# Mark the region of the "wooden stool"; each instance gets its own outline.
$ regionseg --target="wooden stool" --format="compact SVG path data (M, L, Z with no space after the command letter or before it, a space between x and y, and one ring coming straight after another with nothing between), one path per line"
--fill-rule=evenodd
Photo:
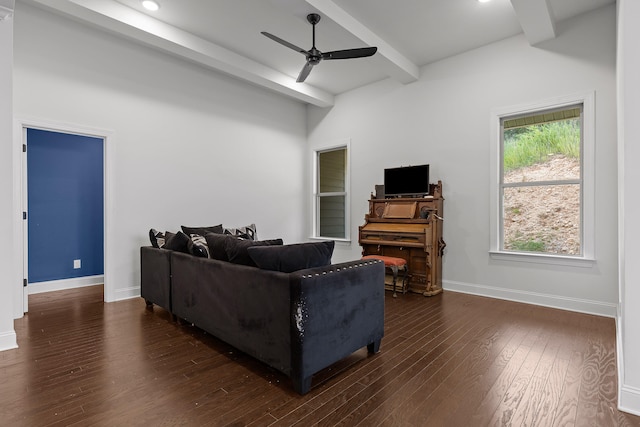
M380 260L384 262L385 268L389 268L392 270L393 278L393 297L396 298L397 296L396 289L396 285L398 273L399 268L402 268L404 271L402 282L402 289L404 294L406 292L405 288L407 275L408 271L407 261L402 258L393 257L378 255L367 255L361 259L375 259Z

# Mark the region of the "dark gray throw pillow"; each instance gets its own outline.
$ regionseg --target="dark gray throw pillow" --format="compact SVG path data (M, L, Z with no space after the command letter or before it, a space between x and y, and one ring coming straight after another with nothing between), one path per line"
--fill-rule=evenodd
M222 234L223 230L222 224L206 227L193 227L181 226L182 231L188 236L195 234L202 236L205 236L209 232L213 233Z
M237 240L237 237L222 234L218 234L209 232L205 234L205 237L209 251L209 257L213 259L224 261L229 261L225 248L225 242L228 240Z
M250 257L258 267L264 269L289 273L303 269L330 265L335 243L334 241L323 241L279 246L249 247L247 251Z
M260 246L283 245L283 239L276 239L259 241L236 239L232 238L225 241L225 249L229 262L256 267L256 265L249 255L247 250L251 247Z
M189 236L188 236L181 231L176 232L178 233L165 232L165 243L163 247L165 249L172 250L180 252L189 253L188 247L190 240Z

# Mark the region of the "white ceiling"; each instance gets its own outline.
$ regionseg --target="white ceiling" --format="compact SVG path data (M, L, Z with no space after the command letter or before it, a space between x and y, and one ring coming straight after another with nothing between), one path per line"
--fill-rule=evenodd
M223 72L312 104L322 106L332 105L334 95L389 77L406 84L418 79L420 66L524 32L528 41L533 45L558 36L558 23L575 16L615 2L615 0L492 0L486 4L474 0L157 0L161 7L157 12L146 11L137 0L17 0L56 11L180 57ZM379 51L371 58L325 61L315 66L305 83L296 83L295 79L305 62L304 56L277 43L259 33L266 31L305 49L311 48L312 29L305 16L313 11L323 16L316 28L316 47L323 52L376 45Z

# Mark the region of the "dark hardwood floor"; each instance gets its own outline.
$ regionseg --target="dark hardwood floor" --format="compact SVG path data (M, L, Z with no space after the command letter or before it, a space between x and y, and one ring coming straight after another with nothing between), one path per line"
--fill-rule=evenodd
M614 319L448 292L428 299L416 294L399 295L396 300L387 295L385 334L379 355L368 356L365 348L314 376L312 392L302 397L293 392L288 378L196 328L172 322L168 313L157 307L149 311L141 298L108 304L102 303L102 286L34 295L30 297L30 313L15 322L19 349L0 352L0 426L109 426L154 425L348 426L640 426L640 418L616 410L617 392Z

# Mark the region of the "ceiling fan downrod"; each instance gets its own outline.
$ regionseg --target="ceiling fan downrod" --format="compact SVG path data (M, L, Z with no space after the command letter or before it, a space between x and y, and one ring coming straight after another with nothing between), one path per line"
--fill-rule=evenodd
M312 26L312 49L315 49L315 25L320 21L321 17L320 15L315 13L312 13L307 15L307 20Z

